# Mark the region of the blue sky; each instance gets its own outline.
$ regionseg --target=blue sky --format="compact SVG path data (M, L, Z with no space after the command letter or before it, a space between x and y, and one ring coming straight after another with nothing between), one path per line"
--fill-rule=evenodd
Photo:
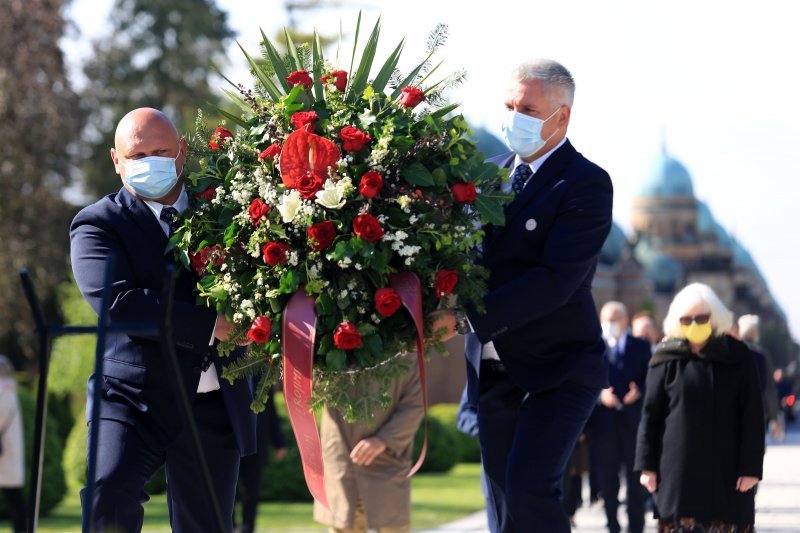
M341 68L349 67L352 33L359 8L368 28L381 15L382 25L380 57L385 57L403 36L407 39L400 66L408 68L421 58L428 33L439 21L449 24L451 38L441 54L443 72L466 69L467 83L450 93L470 122L498 134L503 113L503 91L510 69L529 57L550 57L570 68L578 84L569 135L578 150L610 172L615 185L614 219L629 233L633 197L664 142L669 153L685 165L694 179L695 195L709 205L716 219L751 252L787 316L795 338L800 338L800 284L794 280L800 267L800 224L795 220L800 196L800 65L795 56L800 47L800 9L791 0L750 2L709 0L702 1L576 0L542 3L496 0L481 5L451 0L387 2L364 0L298 16L303 29L337 36L341 22L345 32ZM270 36L288 21L283 2L273 0L218 0L218 6L228 11L237 38L248 51L257 52L260 26ZM67 13L82 33L65 41L69 65L76 70L89 48L89 40L106 32L110 0L75 0ZM244 57L232 42L226 75L248 85ZM335 49L325 55L334 58Z

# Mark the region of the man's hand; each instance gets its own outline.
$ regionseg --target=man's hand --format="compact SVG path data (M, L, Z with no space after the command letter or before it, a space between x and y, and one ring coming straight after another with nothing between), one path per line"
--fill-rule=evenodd
M613 409L617 409L621 407L621 403L617 397L614 393L614 387L610 387L601 390L600 397L600 401L603 406Z
M387 446L379 437L371 437L359 441L350 453L350 457L354 464L366 466L370 465L378 455L384 452Z
M641 485L645 487L648 492L651 493L655 492L657 485L657 477L655 472L651 471L643 470L640 476L640 481Z
M629 390L623 398L623 403L626 405L630 405L638 401L641 397L641 393L636 383L631 381L629 384Z
M456 322L455 313L451 310L446 310L436 311L429 315L433 318L432 329L432 333L436 339L441 342L445 342L453 338L456 334Z
M216 320L214 332L214 337L221 341L226 341L230 339L235 324L228 321L224 314L218 314ZM252 341L245 336L237 343L241 346L249 345Z
M739 492L746 492L752 489L759 481L757 477L746 476L742 476L737 479L736 488Z
M770 434L771 434L773 438L780 442L784 440L784 435L785 437L784 431L782 426L778 420L771 420L769 423Z

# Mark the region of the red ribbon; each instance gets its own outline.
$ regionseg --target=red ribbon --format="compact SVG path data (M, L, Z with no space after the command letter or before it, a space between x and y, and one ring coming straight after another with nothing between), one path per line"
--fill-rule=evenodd
M322 458L320 439L315 418L309 407L312 390L312 375L317 317L314 298L307 296L302 289L293 294L284 311L282 330L284 378L283 385L286 405L292 428L299 448L305 479L310 492L315 499L326 508L329 508L324 485L324 470Z
M428 431L427 422L427 394L425 372L424 347L424 329L421 285L418 277L413 272L401 271L390 276L390 286L399 294L403 304L411 315L417 330L417 350L423 401L424 423L424 439L419 458L408 473L407 477L411 477L419 470L423 463L427 452Z

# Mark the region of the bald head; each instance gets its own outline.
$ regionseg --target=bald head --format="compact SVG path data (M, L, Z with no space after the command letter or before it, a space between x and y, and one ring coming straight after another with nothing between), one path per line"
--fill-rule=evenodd
M125 180L126 174L126 163L144 158L153 156L166 157L175 159L176 170L180 176L186 157L186 140L179 137L177 130L171 120L161 111L151 108L137 108L126 114L118 123L115 133L115 145L110 152L117 173L121 176L124 185L133 195L138 196ZM156 199L164 203L172 203L181 192L180 181L163 199Z

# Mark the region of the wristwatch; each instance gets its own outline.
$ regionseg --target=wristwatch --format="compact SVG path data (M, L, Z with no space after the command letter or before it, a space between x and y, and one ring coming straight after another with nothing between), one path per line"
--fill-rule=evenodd
M455 330L457 334L464 335L473 331L466 315L462 311L458 309L454 311L456 322Z

